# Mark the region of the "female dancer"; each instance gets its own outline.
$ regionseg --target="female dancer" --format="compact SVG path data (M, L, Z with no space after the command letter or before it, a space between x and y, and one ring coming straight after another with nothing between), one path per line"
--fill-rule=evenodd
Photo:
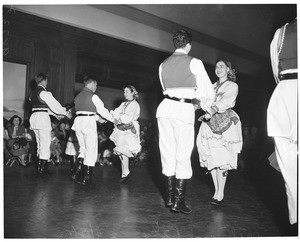
M215 73L219 80L214 84L214 88L216 95L215 100L208 112L198 119L202 121L197 138L197 146L200 158L200 165L207 168L212 177L213 183L215 188L215 192L212 198L211 205L220 205L223 203L224 191L228 170L233 169L237 169L237 159L242 147L242 138L241 123L238 115L231 109L235 106L236 98L238 94L238 85L234 82L236 81L235 70L231 68L231 62L220 60L216 62Z
M139 153L141 149L140 140L140 129L139 124L137 120L140 115L140 107L138 101L137 103L138 93L133 85L129 85L124 88L124 96L126 101L122 102L120 106L111 112L115 119L119 121L119 124L115 125L113 132L110 136L110 138L115 144L114 152L120 157L121 163L122 173L121 177L120 182L125 182L129 181L130 177L129 164L129 158L135 156Z

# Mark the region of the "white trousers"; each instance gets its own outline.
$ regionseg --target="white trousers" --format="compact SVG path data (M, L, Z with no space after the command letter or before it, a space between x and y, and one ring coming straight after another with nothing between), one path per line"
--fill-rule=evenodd
M79 153L78 157L84 159L84 165L90 166L94 167L98 157L98 145L97 126L95 116L79 116L75 118L72 128L75 132L78 141L79 147Z
M290 142L289 139L278 137L274 137L275 141L275 148L277 161L284 179L285 183L287 197L287 201L289 213L289 219L291 224L297 223L297 185L298 181L297 174L298 169L297 156L297 144Z
M121 166L122 172L121 176L122 178L127 176L130 172L129 167L129 158L124 156L123 154L121 161Z
M193 149L194 143L194 125L190 123L185 123L181 121L174 119L170 119L158 117L157 119L158 123L159 135L159 145L161 157L162 169L162 173L167 176L171 176L175 175L177 179L187 179L191 178L192 174L191 159L191 154Z
M39 159L48 160L50 159L50 153L51 135L51 131L47 130L33 129L34 132L36 137L37 147L37 154L39 157Z

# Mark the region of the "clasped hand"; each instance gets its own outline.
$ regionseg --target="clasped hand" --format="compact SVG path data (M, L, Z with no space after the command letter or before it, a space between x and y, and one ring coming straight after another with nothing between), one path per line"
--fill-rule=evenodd
M210 115L212 114L206 113L202 115L201 115L198 120L199 121L201 121L206 120L206 121L210 119L211 119L212 116Z

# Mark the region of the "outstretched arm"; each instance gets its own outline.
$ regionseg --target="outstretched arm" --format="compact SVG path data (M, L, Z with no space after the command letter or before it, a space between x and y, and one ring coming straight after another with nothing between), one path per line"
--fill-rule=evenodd
M104 104L99 97L95 94L94 94L92 98L92 101L96 107L97 111L97 113L99 113L102 117L111 122L114 122L114 119L112 115L104 106Z

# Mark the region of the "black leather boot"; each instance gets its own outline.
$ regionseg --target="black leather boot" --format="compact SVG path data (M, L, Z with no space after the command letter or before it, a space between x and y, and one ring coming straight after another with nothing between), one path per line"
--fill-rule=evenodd
M189 214L191 213L191 209L186 206L185 203L185 197L186 189L187 179L176 179L175 194L174 202L172 208L171 206L171 211L176 212L180 212L185 214Z
M84 174L83 181L82 179L81 185L92 185L91 179L92 177L92 173L93 167L91 166L84 165Z
M77 182L79 178L77 177L80 175L82 175L83 163L83 161L84 159L80 157L76 160L74 167L73 172L71 176L71 178L74 182L75 181L77 180Z
M39 159L38 159L37 163L36 170L38 174L42 174L43 170L43 160Z
M70 162L70 174L72 175L74 171L75 165L74 159L73 156L70 156L69 160Z
M175 176L167 176L166 179L166 194L167 192L166 201L166 207L172 207L172 206L174 202L175 186Z
M43 164L43 172L42 173L46 175L51 175L52 173L48 168L48 164L50 163L46 160L42 160L44 161Z

